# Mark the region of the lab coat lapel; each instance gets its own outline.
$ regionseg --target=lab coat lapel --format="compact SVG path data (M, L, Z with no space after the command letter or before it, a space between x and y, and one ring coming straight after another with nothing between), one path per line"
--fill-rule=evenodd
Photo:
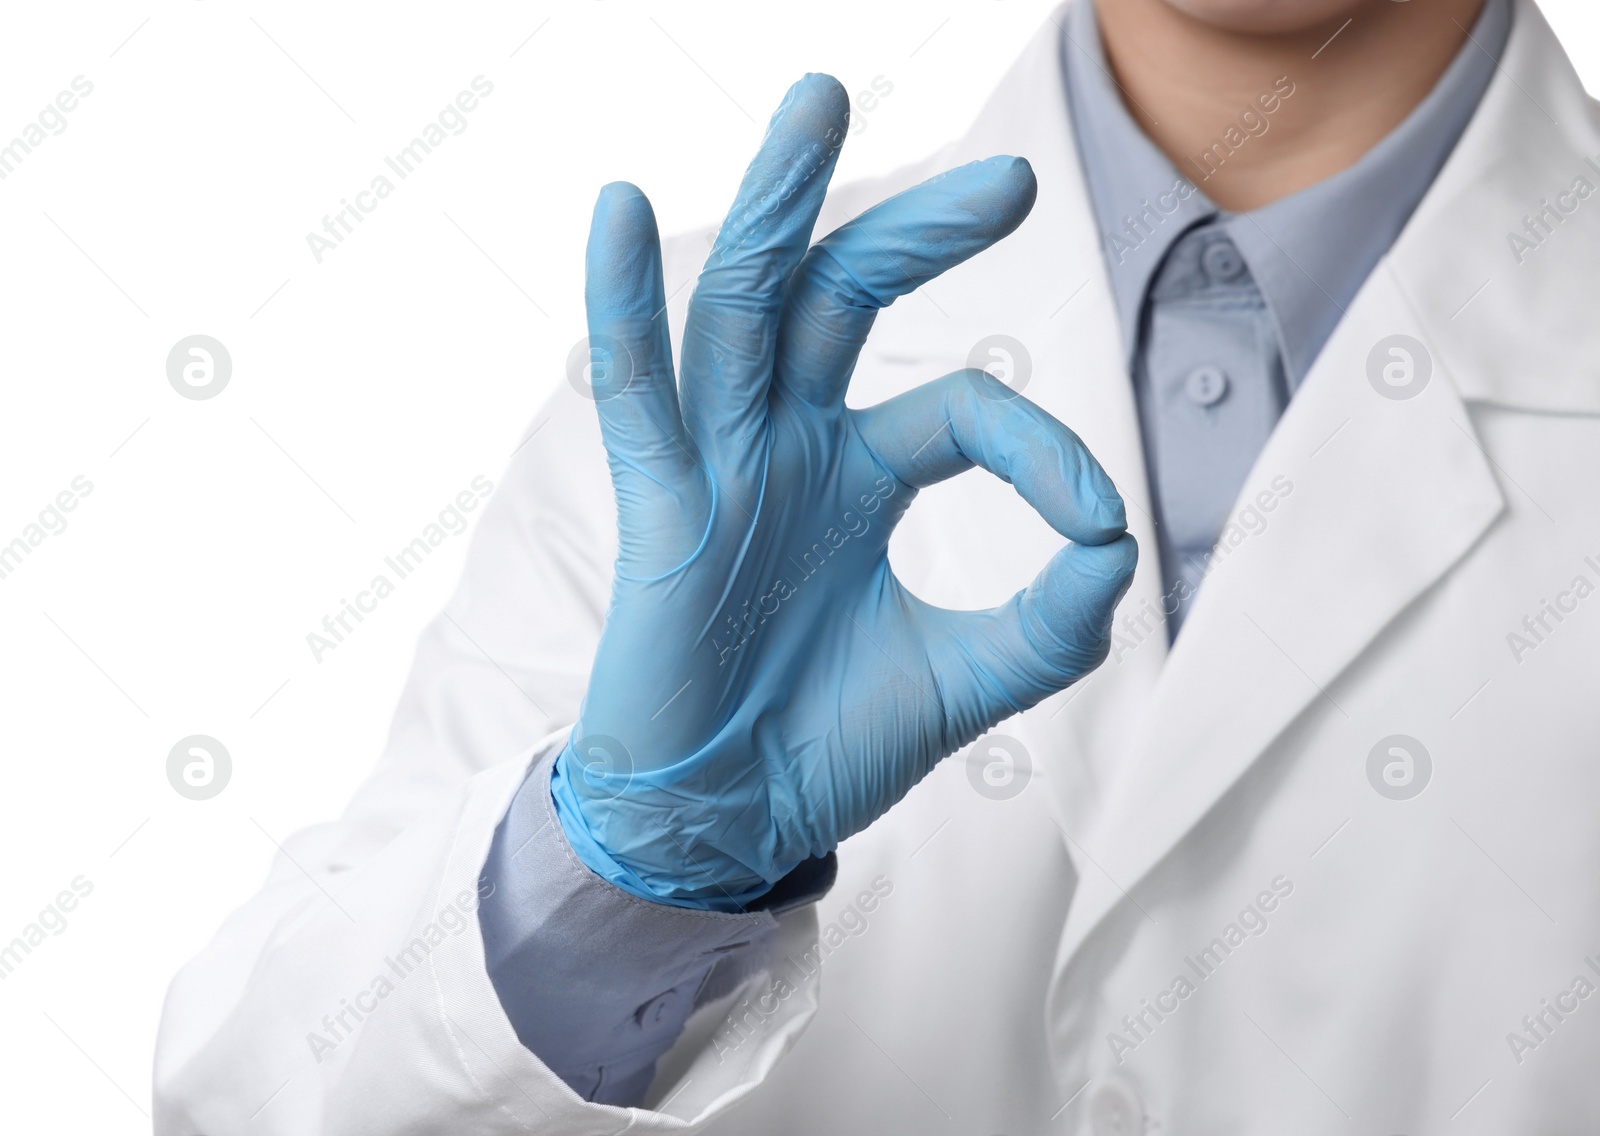
M1051 293L1030 294L1028 287L1017 288L1008 301L1011 313L1028 315L1015 334L1033 352L1033 375L1025 395L1080 434L1114 481L1126 503L1129 527L1143 554L1119 614L1156 606L1162 591L1153 515L1135 399L1119 332L1120 323L1068 113L1063 55L1076 50L1066 34L1068 4L1061 6L1044 27L1024 63L1031 73L998 95L991 110L997 134L1010 130L1016 139L1001 147L1029 157L1039 178L1039 198L1028 225L999 247L1010 260L1002 278L1020 282L1054 279L1061 285ZM1124 628L1112 660L1083 680L1000 729L1021 739L1045 772L1050 806L1069 845L1104 803L1104 793L1127 758L1127 721L1140 715L1157 684L1166 656L1166 642L1157 626L1147 637Z
M1389 256L1379 264L1328 342L1256 463L1235 510L1249 522L1229 530L1142 719L1127 719L1126 765L1083 845L1091 856L1063 932L1058 980L1085 939L1299 715L1317 713L1336 731L1350 719L1338 702L1338 678L1402 611L1463 557L1505 507L1498 480L1465 408L1468 399L1546 410L1600 411L1594 361L1600 333L1574 306L1559 269L1542 276L1516 272L1505 229L1553 189L1570 187L1586 152L1596 153L1592 112L1575 73L1536 8L1523 2L1498 76L1461 142ZM1578 256L1600 253L1600 199L1557 233ZM1457 321L1478 286L1496 294L1465 322ZM1529 370L1528 350L1536 352L1545 369Z
M929 162L930 172L1001 153L1021 155L1031 162L1039 185L1036 205L1017 233L926 287L927 297L909 297L881 317L866 351L889 373L913 361L919 383L942 371L969 365L975 342L997 334L1018 343L1027 357L1024 395L1078 432L1115 482L1128 506L1129 527L1144 552L1121 612L1155 605L1162 589L1136 407L1118 332L1118 318L1067 112L1063 51L1074 50L1063 32L1066 4L1042 28L997 89L965 137ZM1095 809L1126 744L1126 721L1138 716L1157 680L1167 648L1157 627L1138 646L1032 711L997 728L1022 741L1041 770L1060 824L1075 835ZM964 585L993 594L998 583L1016 587L1019 570L1038 570L1064 542L1041 521L1031 517L978 539L987 551L954 565ZM934 513L942 526L912 558L926 566L970 549L992 519L982 513L986 485L941 488L941 492L973 494L953 510Z
M1380 266L1335 332L1256 463L1213 563L1143 717L1124 724L1135 733L1107 807L1084 843L1096 866L1085 874L1067 922L1064 947L1069 952L1196 822L1296 717L1312 708L1338 727L1350 721L1336 694L1336 679L1398 613L1458 561L1502 509L1502 497L1459 396L1436 360L1420 393L1402 400L1383 396L1369 380L1369 360L1391 361L1383 345L1402 335L1427 349L1426 330L1407 308L1386 267Z

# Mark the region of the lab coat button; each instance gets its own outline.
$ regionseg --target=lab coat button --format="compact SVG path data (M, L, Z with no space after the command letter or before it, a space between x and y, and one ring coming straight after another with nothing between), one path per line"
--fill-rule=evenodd
M1143 1136L1146 1126L1142 1102L1132 1086L1121 1080L1114 1080L1100 1087L1090 1100L1089 1111L1093 1136Z
M1189 373L1185 381L1184 388L1187 396L1196 406L1209 407L1221 400L1227 391L1228 381L1223 371L1216 366L1206 365L1197 368Z
M1207 275L1214 281L1224 282L1233 280L1244 271L1245 265L1241 256L1232 243L1227 241L1219 241L1208 246L1201 255L1201 263Z

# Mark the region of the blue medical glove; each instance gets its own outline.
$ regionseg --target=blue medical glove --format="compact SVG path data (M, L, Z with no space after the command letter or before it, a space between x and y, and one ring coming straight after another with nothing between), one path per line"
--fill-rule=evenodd
M1137 553L1118 492L1072 431L982 371L959 371L865 411L843 405L850 375L877 310L1012 232L1031 209L1037 187L1026 161L1002 156L958 168L888 200L811 246L811 233L849 120L846 93L832 77L811 74L793 86L775 115L697 283L681 345L681 381L675 380L654 214L640 190L620 182L601 189L588 244L586 295L597 403L619 516L620 544L611 599L580 718L551 785L559 817L576 852L598 874L640 897L727 911L747 906L804 860L824 855L889 809L942 758L1094 669L1107 655L1112 611L1130 581ZM977 465L1006 480L1069 542L1027 588L999 607L973 613L938 609L910 594L897 580L885 555L891 533L919 489Z

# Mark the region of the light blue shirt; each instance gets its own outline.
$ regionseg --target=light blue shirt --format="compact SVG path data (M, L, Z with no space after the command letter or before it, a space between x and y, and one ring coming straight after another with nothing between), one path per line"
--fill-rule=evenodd
M1300 191L1245 214L1227 214L1205 197L1205 182L1238 151L1262 144L1283 104L1305 96L1289 74L1267 87L1229 123L1220 123L1211 148L1174 164L1139 128L1116 90L1102 47L1092 3L1075 4L1066 21L1066 74L1073 124L1106 260L1138 404L1161 560L1169 636L1175 638L1203 578L1234 501L1281 413L1375 264L1391 246L1458 140L1491 79L1511 26L1511 0L1488 0L1467 41L1433 88L1405 119L1352 166Z
M1081 0L1070 13L1064 49L1071 110L1095 215L1099 224L1139 408L1169 603L1169 633L1175 636L1238 491L1280 414L1363 281L1394 240L1450 152L1488 84L1511 24L1510 0L1489 0L1468 41L1429 96L1354 167L1246 215L1222 213L1201 192L1207 168L1195 161L1191 182L1145 137L1124 108L1107 72L1091 3ZM587 870L570 851L550 803L548 759L532 769L497 832L484 871L493 888L479 909L488 973L519 1039L584 1098L606 1103L636 1105L693 1008L733 988L758 963L782 911L815 900L832 885L834 858L806 862L765 897L759 911L732 915L650 903L621 891ZM1204 160L1226 162L1234 140L1247 147L1289 95L1276 90L1278 106L1269 98Z

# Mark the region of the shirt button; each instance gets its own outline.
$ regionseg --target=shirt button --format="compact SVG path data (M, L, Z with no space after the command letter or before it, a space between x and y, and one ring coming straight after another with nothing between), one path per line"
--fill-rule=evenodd
M1184 384L1185 395L1197 406L1206 407L1212 406L1224 397L1228 387L1227 377L1221 369L1211 364L1197 368L1189 373Z
M1218 241L1207 246L1201 256L1201 263L1208 276L1221 283L1238 277L1244 270L1245 266L1243 259L1234 245L1227 241Z
M1146 1119L1142 1102L1131 1086L1120 1080L1114 1080L1101 1087L1090 1100L1089 1111L1093 1136L1143 1136L1146 1129Z

